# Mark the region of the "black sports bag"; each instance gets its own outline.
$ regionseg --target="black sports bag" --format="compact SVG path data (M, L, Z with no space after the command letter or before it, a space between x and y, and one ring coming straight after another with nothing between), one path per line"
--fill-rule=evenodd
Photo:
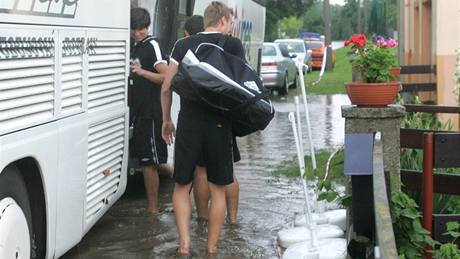
M274 116L275 111L272 103L269 98L270 92L264 87L262 82L257 74L245 61L238 57L224 51L223 46L228 36L223 36L217 45L210 43L203 43L199 45L195 51L189 50L181 62L180 73L183 75L185 84L178 83L175 87L178 93L183 97L201 102L213 108L224 112L233 118L233 134L237 136L245 136L259 130L264 130ZM176 88L191 87L195 95L190 94L190 92L182 91Z

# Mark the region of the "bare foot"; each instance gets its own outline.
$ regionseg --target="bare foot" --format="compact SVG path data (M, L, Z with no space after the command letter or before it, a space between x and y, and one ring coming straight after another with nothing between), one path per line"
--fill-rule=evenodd
M155 215L159 213L158 209L156 208L150 208L150 207L146 209L147 213L150 214Z
M190 250L189 247L179 247L178 252L180 255L188 255L190 254Z
M216 246L214 247L208 247L208 254L211 255L215 255L217 252L217 247Z
M227 219L228 223L232 225L236 225L237 223L237 219L235 218L227 217Z

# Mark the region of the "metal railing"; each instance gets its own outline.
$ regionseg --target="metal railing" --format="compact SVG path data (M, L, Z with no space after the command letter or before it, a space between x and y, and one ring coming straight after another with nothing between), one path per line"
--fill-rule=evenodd
M390 196L387 189L387 184L384 170L383 155L383 147L381 138L381 134L377 132L374 137L373 164L373 190L374 204L375 226L375 239L376 245L374 251L375 258L398 258L390 210Z

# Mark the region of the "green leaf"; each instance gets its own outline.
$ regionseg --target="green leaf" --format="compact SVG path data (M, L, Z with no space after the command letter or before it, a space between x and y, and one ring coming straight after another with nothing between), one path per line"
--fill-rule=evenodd
M460 223L456 221L452 221L454 222L448 222L446 223L447 229L447 231L455 231L453 230L457 231L460 227Z

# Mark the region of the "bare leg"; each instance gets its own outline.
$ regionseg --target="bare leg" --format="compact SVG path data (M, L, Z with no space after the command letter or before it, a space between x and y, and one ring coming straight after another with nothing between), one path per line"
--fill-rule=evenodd
M225 217L226 204L225 199L225 186L220 186L209 182L209 187L211 195L211 203L209 211L208 234L208 253L213 254L217 252L217 244L219 239L220 231L224 221Z
M182 254L189 254L191 241L190 238L190 232L189 230L191 214L191 206L189 194L191 183L183 185L176 183L174 188L173 199L174 213L175 211L177 229L178 229L180 241L180 247L178 252Z
M167 164L159 164L158 166L157 164L157 168L160 174L161 173L162 173L168 176L168 177L172 177L173 175L173 169L171 165Z
M208 220L208 214L209 194L209 190L206 171L206 167L196 166L194 180L193 185L194 183L193 190L194 198L196 206L198 217L204 219Z
M239 200L239 184L235 176L234 178L234 182L226 187L226 194L227 214L227 218L229 223L232 224L236 224L237 222L237 216Z
M146 167L142 167L144 180L144 183L146 191L148 205L147 206L147 212L151 213L153 214L158 213L158 199L159 179L157 169L153 166L144 166Z

